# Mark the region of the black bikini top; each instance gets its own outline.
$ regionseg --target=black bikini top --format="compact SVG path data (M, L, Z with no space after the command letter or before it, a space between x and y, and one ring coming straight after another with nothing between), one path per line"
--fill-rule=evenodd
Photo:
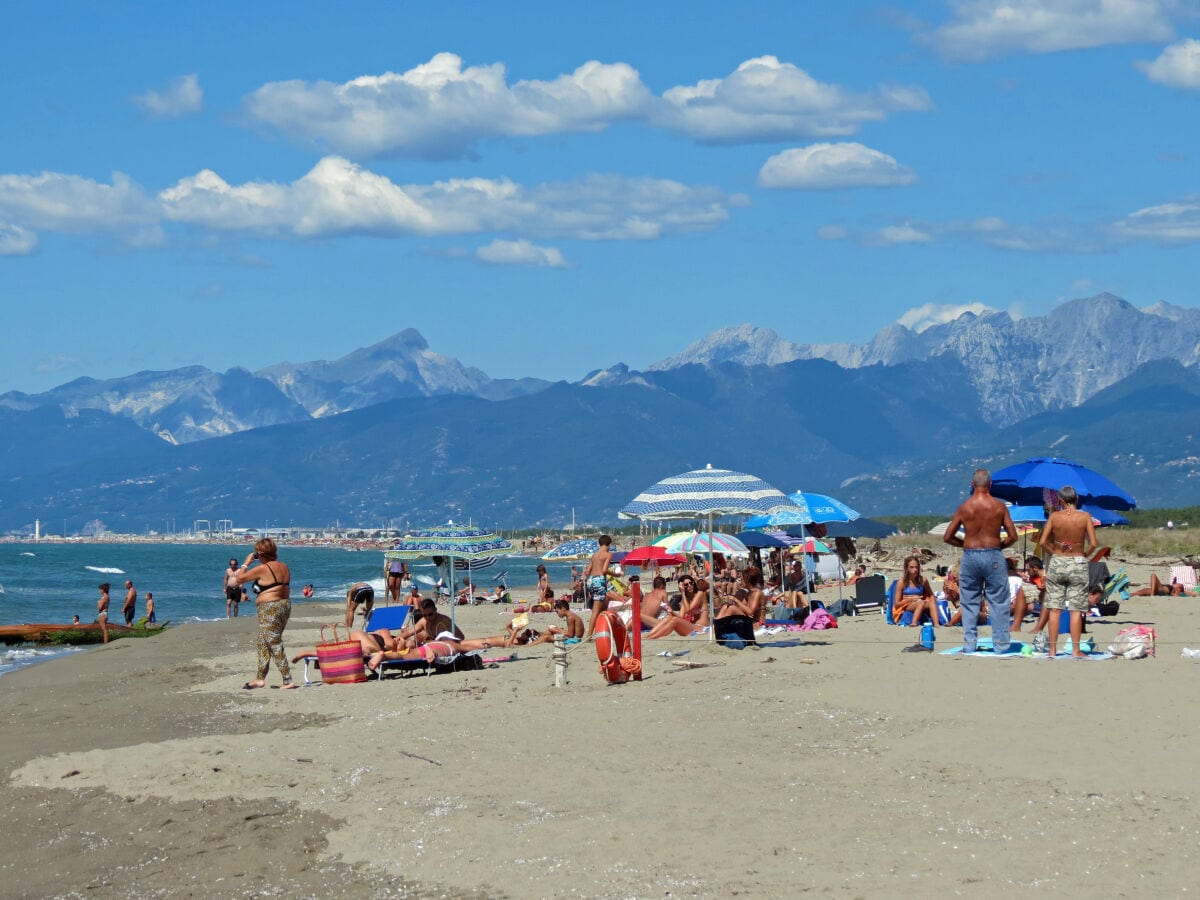
M263 584L258 581L254 581L253 588L255 594L260 594L264 591L281 586L290 586L290 580L288 581L275 581L269 584ZM271 563L267 562L263 564L274 577L276 577L274 571L271 567Z

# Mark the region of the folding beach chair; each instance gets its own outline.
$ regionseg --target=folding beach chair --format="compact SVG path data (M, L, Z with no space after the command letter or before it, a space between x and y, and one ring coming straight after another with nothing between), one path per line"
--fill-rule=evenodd
M885 604L886 582L885 576L877 573L861 579L855 583L855 595L853 599L859 614L883 608Z
M1185 590L1194 592L1197 588L1197 577L1195 568L1191 564L1171 565L1170 572L1172 583L1177 583L1183 586Z

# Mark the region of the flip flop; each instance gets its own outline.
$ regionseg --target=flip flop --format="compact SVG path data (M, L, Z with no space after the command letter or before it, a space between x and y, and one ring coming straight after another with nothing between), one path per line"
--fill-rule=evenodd
M247 682L243 684L242 689L248 690L265 688L265 684L255 684L251 682Z

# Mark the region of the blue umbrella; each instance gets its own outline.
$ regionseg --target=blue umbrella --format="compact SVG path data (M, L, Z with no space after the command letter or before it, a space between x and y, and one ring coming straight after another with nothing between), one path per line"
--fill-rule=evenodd
M725 515L768 515L795 505L777 489L754 476L730 470L716 469L709 465L704 469L694 470L664 479L645 489L618 513L621 518L644 520L660 520L707 517L711 543L713 518ZM712 614L712 595L709 591L710 621ZM710 571L712 564L711 546L709 552Z
M598 551L599 547L598 540L593 538L577 538L565 542L553 548L541 557L545 561L567 561L588 558Z
M1075 489L1081 500L1102 508L1121 510L1134 508L1137 504L1133 497L1109 479L1089 468L1065 459L1037 457L1005 468L992 473L992 495L1015 503L1032 504L1043 503L1043 489L1057 490L1068 485Z
M769 548L784 548L791 545L787 541L769 533L747 530L737 534L736 537L748 548L764 549Z
M1101 526L1126 525L1130 524L1129 519L1110 509L1106 509L1090 504L1081 504L1080 508L1084 511L1089 513Z
M1014 524L1023 523L1044 522L1046 518L1044 507L1039 505L1035 506L1031 505L1026 506L1014 505L1009 508L1010 514Z
M851 522L827 522L826 531L828 537L871 538L883 538L900 532L896 526L866 518L859 518Z

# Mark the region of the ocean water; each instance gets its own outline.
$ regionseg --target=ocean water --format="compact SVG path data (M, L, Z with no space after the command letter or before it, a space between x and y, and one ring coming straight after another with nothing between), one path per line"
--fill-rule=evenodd
M123 582L130 578L138 592L137 617L144 615L144 594L153 592L158 620L176 624L225 618L223 576L230 558L244 559L250 548L248 544L38 544L0 544L0 626L33 622L70 622L76 613L84 623L95 620L99 584L107 580L111 585L110 622L122 623ZM346 589L358 580L372 583L379 598L384 592L383 551L281 546L280 557L291 569L293 603L302 607L301 587L308 582L314 585L314 602L344 602ZM525 556L501 557L494 566L477 571L475 581L481 588L493 586L493 576L503 572L507 586L518 589L536 586L538 558ZM0 645L0 673L79 650ZM553 582L569 581L570 563L546 563ZM437 577L432 563L413 563L414 574Z

